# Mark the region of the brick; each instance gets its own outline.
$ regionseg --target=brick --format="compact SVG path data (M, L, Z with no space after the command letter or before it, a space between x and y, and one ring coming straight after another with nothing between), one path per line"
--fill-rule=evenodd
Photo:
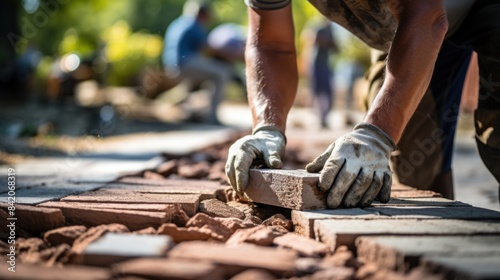
M419 206L426 207L470 207L471 205L458 201L446 199L441 197L433 197L429 198L393 198L387 203L381 203L375 200L370 207L376 207L383 206L381 207L393 206L408 207L406 206L421 207Z
M115 277L137 277L141 279L166 280L216 280L223 279L220 270L216 265L204 262L170 259L146 258L141 258L120 263L112 266L112 270Z
M150 226L157 227L171 220L170 213L162 212L137 211L135 210L126 210L81 208L70 206L64 206L61 210L64 216L69 223L90 226L97 226L102 224L119 223L127 226L131 230L139 230Z
M277 237L273 240L273 244L282 247L291 249L298 252L301 256L308 257L321 257L325 256L328 251L327 246L322 243L306 237L293 233L287 233L287 234Z
M420 265L421 258L433 256L458 257L479 257L479 258L496 256L500 257L500 235L494 236L391 236L369 237L361 237L356 240L356 245L358 257L363 261L376 263L378 266L393 270L405 272L414 267Z
M231 236L232 232L229 228L224 225L221 221L207 215L203 213L199 213L194 216L186 223L186 227L194 227L207 230L207 231L211 232L212 237L216 238L221 241L225 241Z
M198 208L200 194L165 194L159 193L155 194L149 193L140 193L132 191L116 189L102 189L92 192L88 192L78 195L65 197L61 201L74 202L84 202L107 203L138 203L171 204L178 205L190 216L194 215Z
M151 227L149 227L139 230L134 231L133 234L144 235L155 235L157 231L155 228Z
M167 251L171 249L175 244L171 238L165 235L137 235L122 233L114 233L108 232L85 248L82 254L83 264L93 266L108 266L111 264L131 259L133 258L154 257L158 258L166 255Z
M328 279L329 280L348 280L355 279L354 276L355 272L353 268L343 267L332 267L322 270L321 270L311 275L308 279L315 280L324 280ZM390 278L393 279L395 278Z
M38 205L40 207L59 208L63 209L65 208L88 209L102 209L125 210L150 211L153 212L162 212L173 213L175 209L174 210L174 205L168 204L156 204L136 203L132 204L120 203L102 203L82 202L78 202L68 201L70 202L62 201L52 201L48 202L45 202Z
M281 207L298 210L304 210L323 209L326 207L325 200L325 194L320 191L317 186L319 179L319 174L308 173L304 170L290 170L268 169L251 169L250 174L248 187L246 191L247 196L251 201Z
M177 173L178 165L178 161L176 160L171 160L164 162L161 164L156 168L156 172L166 177L167 177L173 174Z
M44 234L44 241L48 243L48 244L52 246L56 246L62 244L67 244L71 246L75 240L79 237L85 232L87 231L87 227L79 225L74 225L76 226L71 226L63 227L55 229L48 231Z
M160 174L153 171L146 170L148 171L144 171L143 176L144 178L152 180L161 180L165 178Z
M204 213L213 217L234 218L245 219L245 214L241 211L217 199L209 199L200 202L199 209L200 212Z
M129 232L129 229L125 226L121 224L108 224L104 225L100 225L89 229L83 234L75 240L71 249L71 261L74 263L79 263L83 262L81 254L85 251L86 247L105 234L109 232L120 233Z
M357 208L353 208L351 209L340 209L322 210L306 211L302 211L292 210L292 220L294 227L295 232L306 237L315 238L314 229L314 224L316 220L337 219L367 219L379 217L378 213Z
M463 235L500 234L500 223L459 220L434 219L428 220L396 220L392 219L390 220L317 220L314 224L315 235L317 239L328 245L331 249L342 245L346 245L353 249L355 238L362 236L385 235L413 235L417 236L422 235Z
M15 274L7 269L8 267L4 261L0 265L0 279L20 280L24 280L28 279L33 280L65 280L69 279L74 280L106 280L111 279L111 272L107 269L82 266L67 266L63 268L21 264L16 264L16 269Z
M398 183L393 183L391 187L391 191L411 191L416 190L418 189L409 186Z
M424 266L428 271L436 272L445 274L446 279L471 279L478 280L500 279L500 256L484 257L455 257L438 256L434 257L427 257L423 260Z
M224 269L226 278L233 276L249 268L262 269L273 273L279 277L287 275L291 275L294 269L294 263L298 257L294 252L287 250L279 250L258 246L227 247L221 244L193 241L195 242L185 242L178 245L171 250L168 254L169 258L212 262L220 266Z
M186 164L182 165L182 164L178 166L178 172L177 172L179 176L190 179L199 179L204 178L208 176L210 171L210 163L206 161L202 161L194 164Z
M67 182L57 182L55 183L41 186L20 188L16 189L16 203L18 207L21 204L35 205L44 202L48 201L57 200L63 197L88 191L93 190L102 186L102 184L78 184ZM2 193L0 196L0 202L7 202L7 193Z
M43 208L27 205L15 204L15 211L16 225L28 231L37 233L42 232L59 227L65 225L65 219L62 213L59 209L51 209ZM0 209L7 211L8 205L7 203L0 203Z
M157 180L149 180L141 178L129 178L131 177L121 179L114 183L107 185L101 189L112 189L116 188L145 193L182 194L200 194L200 200L216 198L220 199L225 196L224 191L224 187L220 183L206 180L169 179Z
M262 246L271 246L275 238L279 236L280 234L267 227L263 225L260 225L255 227L246 229L241 229L237 231L227 240L226 245L231 246L240 245L238 244L248 243L257 245Z
M258 225L259 224L254 223L249 220L243 220L235 218L217 218L216 216L215 220L220 222L232 232L234 233L236 231L240 229L244 229L254 227Z
M478 220L500 220L500 212L476 207L389 207L391 206L384 207L380 206L375 208L365 208L366 211L376 211L385 216L398 219L455 219Z

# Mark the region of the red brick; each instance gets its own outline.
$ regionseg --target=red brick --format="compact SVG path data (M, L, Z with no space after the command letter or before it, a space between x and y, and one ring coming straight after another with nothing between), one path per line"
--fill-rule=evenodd
M203 213L199 213L194 216L186 223L186 227L194 227L202 229L211 232L211 236L221 241L226 241L231 235L233 232L220 221Z
M62 212L58 209L51 209L43 208L27 205L15 204L15 209L16 225L31 232L36 232L34 233L42 232L59 227L65 225L65 219ZM7 203L0 203L0 209L7 211L8 205Z
M263 225L270 226L281 226L287 230L288 231L292 231L293 229L293 225L292 221L288 219L284 216L281 214L276 214L274 215L262 222Z
M199 179L204 178L208 176L210 171L210 163L206 161L201 161L201 162L193 164L180 165L178 168L178 172L177 172L179 176L189 179Z
M243 220L235 218L215 218L215 220L221 222L222 224L223 225L229 229L234 233L236 231L240 229L244 229L254 227L259 225L248 220Z
M47 202L37 205L42 207L57 208L63 208L94 209L102 209L125 210L133 210L144 211L159 212L163 212L174 213L174 205L170 204L156 204L136 203L132 204L122 203L103 203L81 202L77 202L69 201L71 202L59 201L53 201L51 202Z
M177 160L170 160L161 164L156 168L156 172L164 176L165 177L167 177L173 174L177 174L178 164Z
M200 212L207 214L213 217L234 218L245 219L245 214L241 211L217 199L209 199L200 202L199 209Z
M165 178L160 174L152 171L151 171L144 171L143 176L145 179L156 180L161 180Z
M427 198L438 197L442 197L442 195L438 193L428 190L409 190L407 191L395 191L391 192L391 197L394 198Z
M276 279L273 275L268 272L264 270L254 269L249 269L242 272L240 273L231 278L230 280L257 280L255 279L262 280L272 280Z
M214 265L209 263L203 262L170 259L148 258L141 258L120 263L113 266L112 271L116 278L121 277L139 277L140 279L175 280L216 280L223 279L219 269Z
M96 268L84 266L68 266L63 268L55 267L49 267L33 265L16 264L16 272L14 273L8 270L5 262L0 263L0 279L21 280L65 280L69 279L74 280L106 280L111 279L111 274L109 270L102 268Z
M325 256L328 251L328 249L326 245L322 243L306 237L304 237L294 233L289 233L275 238L273 242L277 246L291 249L298 252L301 255L305 257L321 257Z
M67 244L71 246L75 240L79 237L85 232L87 231L87 227L79 225L74 226L70 226L58 228L47 232L44 234L44 238L45 242L46 242L52 246L56 246L62 244Z
M205 242L184 242L173 248L168 254L168 258L181 259L203 261L215 263L223 268L225 272L225 277L231 277L242 271L250 268L261 269L272 272L279 277L288 276L292 274L294 269L294 264L297 258L294 252L287 250L279 250L258 246L250 246L228 247L222 244L209 243Z
M250 172L249 182L246 194L251 201L281 207L298 210L305 210L322 209L326 208L325 199L325 194L318 189L317 185L319 181L319 174L308 173L304 170L255 169L251 169Z
M169 223L160 226L158 230L157 229L157 234L162 234L170 236L173 240L177 243L188 241L195 241L214 240L212 239L219 240L224 239L224 238L214 234L210 230L202 229L195 227L188 228L178 227L175 224Z
M200 194L167 194L159 193L155 194L151 193L142 193L134 191L119 189L110 189L108 188L72 196L68 196L62 199L62 201L107 203L139 203L168 204L178 205L190 216L194 215L198 208Z

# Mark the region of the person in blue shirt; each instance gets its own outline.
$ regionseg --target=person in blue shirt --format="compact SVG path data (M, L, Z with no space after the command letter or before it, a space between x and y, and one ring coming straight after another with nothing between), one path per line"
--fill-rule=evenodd
M209 115L207 121L208 123L219 124L217 116L217 108L222 99L225 85L231 78L231 68L221 62L204 55L210 51L207 42L207 34L206 26L210 20L210 8L207 3L192 0L187 2L184 6L183 14L172 22L166 30L164 49L162 58L164 67L167 73L172 76L178 76L185 82L191 84L199 84L207 81L212 84L211 91L211 102Z

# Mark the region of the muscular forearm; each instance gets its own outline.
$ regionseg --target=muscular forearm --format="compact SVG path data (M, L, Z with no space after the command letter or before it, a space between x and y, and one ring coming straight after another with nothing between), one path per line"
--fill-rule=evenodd
M365 121L379 127L389 134L397 144L404 129L426 91L430 82L436 59L447 29L446 15L441 1L430 3L426 0L422 1L408 1L417 3L409 4L396 16L399 20L399 25L388 56L385 79L382 87L367 115Z
M296 94L298 77L294 39L294 31L290 7L286 7L276 12L249 10L249 33L245 55L247 75L247 85L249 102L252 112L254 127L273 125L284 131L286 126L286 119ZM280 22L283 25L277 28L276 22Z

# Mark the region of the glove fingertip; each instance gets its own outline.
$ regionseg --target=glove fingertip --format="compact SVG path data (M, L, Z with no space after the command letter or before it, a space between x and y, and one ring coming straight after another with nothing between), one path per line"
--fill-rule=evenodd
M392 177L390 173L385 173L383 178L383 182L382 187L380 191L378 196L378 200L382 203L388 203L390 200L391 195Z
M275 156L270 156L268 159L268 165L270 168L281 169L283 167L283 163L280 158L279 158Z

